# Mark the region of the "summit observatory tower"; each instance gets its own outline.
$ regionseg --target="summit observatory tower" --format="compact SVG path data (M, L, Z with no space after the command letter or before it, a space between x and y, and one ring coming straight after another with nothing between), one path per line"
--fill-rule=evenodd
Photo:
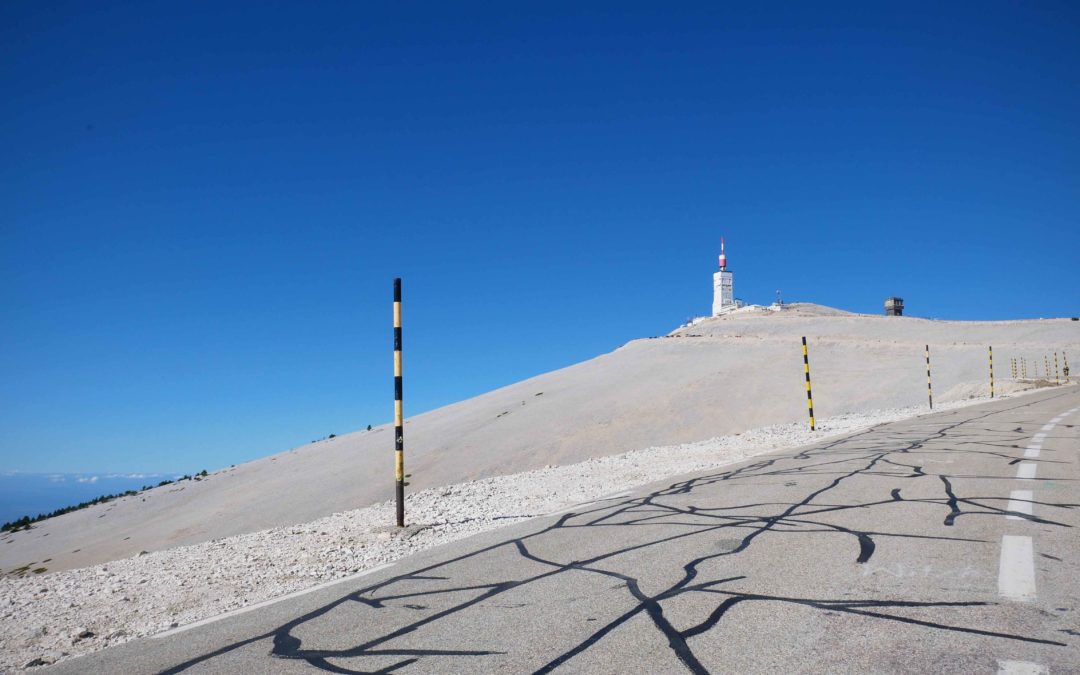
M721 241L721 251L719 257L719 271L714 274L714 293L712 309L712 316L717 316L732 310L737 307L733 293L733 273L727 269L727 261L724 246L724 240L722 236Z

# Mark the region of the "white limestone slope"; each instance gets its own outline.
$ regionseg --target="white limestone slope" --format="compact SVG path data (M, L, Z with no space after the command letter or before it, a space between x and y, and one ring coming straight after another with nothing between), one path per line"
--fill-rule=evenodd
M668 446L806 419L806 407L799 337L808 336L818 417L922 404L926 395L923 345L931 344L937 401L944 402L987 392L987 345L994 345L999 383L1008 379L1010 356L1037 358L1057 350L1080 356L1080 323L1065 319L994 322L957 322L855 315L812 305L795 305L781 313L744 311L709 319L659 338L634 340L611 353L409 419L406 428L410 492L659 446ZM392 496L392 441L390 429L380 427L301 447L215 473L201 481L169 486L42 522L29 531L0 536L0 572L32 563L55 572L218 538L312 521L321 517L385 501Z

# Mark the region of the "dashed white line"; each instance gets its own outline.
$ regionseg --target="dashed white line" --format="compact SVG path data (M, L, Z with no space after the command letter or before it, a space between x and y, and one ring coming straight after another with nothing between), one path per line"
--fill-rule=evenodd
M998 660L998 675L1048 675L1049 672L1047 668L1039 664L1029 662L1009 660Z
M1014 520L1025 520L1022 516L1016 515L1012 515L1012 513L1019 513L1027 515L1032 515L1032 506L1033 492L1029 490L1015 490L1011 491L1007 509L1011 514L1007 516L1007 519Z
M998 582L998 593L1004 598L1021 602L1034 600L1036 596L1032 538L1025 536L1004 535L1002 540Z
M1026 536L1003 535L999 565L998 588L999 595L1009 600L1024 602L1035 600L1036 594L1033 539ZM1032 516L1033 490L1012 490L1010 494L1007 510L1011 512L1007 520L1024 520L1023 515ZM1048 669L1040 664L1031 662L1011 660L998 660L998 675L1048 675ZM1039 458L1044 440L1057 423L1080 408L1075 408L1052 419L1042 427L1042 431L1034 435L1023 455L1027 458ZM1037 464L1033 462L1020 462L1017 468L1016 478L1022 480L1032 480L1036 478Z

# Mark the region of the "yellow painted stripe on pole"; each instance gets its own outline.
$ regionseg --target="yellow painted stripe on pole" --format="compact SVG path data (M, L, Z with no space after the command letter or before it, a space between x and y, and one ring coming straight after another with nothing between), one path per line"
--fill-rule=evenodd
M815 431L815 423L812 398L810 372L808 358L808 350L806 337L804 335L801 339L804 362L804 376L806 385L808 408L810 423L810 430Z
M401 351L394 351L394 376L399 378L402 374L402 355Z
M403 426L403 406L401 400L395 400L394 408L395 410L395 426L399 427Z
M401 302L393 302L393 315L394 327L401 327L401 320L402 316L401 309Z
M404 470L403 451L395 451L395 479L401 482L404 478Z
M933 409L932 386L930 353L928 343L925 347L925 355L927 378L928 387L927 391L928 395L928 403L931 410Z

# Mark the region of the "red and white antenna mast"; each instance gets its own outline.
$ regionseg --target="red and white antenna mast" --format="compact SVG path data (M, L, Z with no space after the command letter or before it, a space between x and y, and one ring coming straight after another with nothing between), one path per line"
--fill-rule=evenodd
M727 266L727 261L725 252L724 247L724 239L725 238L721 237L721 251L719 257L719 266L721 271L725 271Z

